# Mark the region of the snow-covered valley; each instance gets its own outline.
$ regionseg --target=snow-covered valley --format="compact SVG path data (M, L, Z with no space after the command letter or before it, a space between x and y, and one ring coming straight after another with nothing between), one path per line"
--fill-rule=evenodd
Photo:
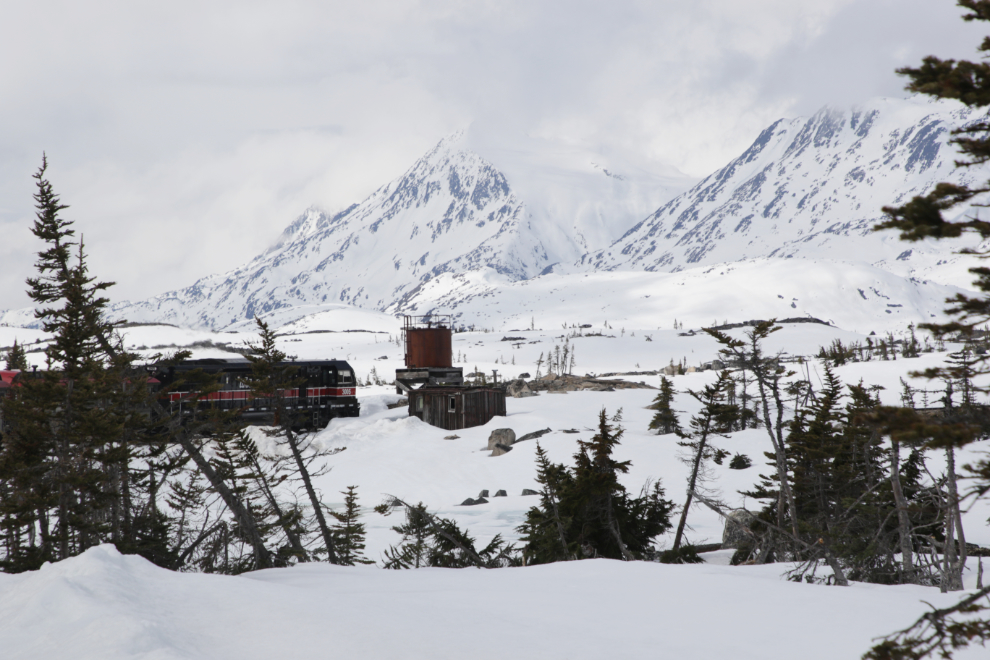
M243 658L323 654L367 658L499 657L594 658L621 650L622 657L747 658L815 658L858 657L877 636L905 626L928 607L956 601L934 588L856 584L848 589L788 582L782 565L728 567L729 550L709 553L705 565L679 566L599 560L489 571L442 569L386 571L376 567L338 567L309 564L233 577L169 572L103 545L81 556L23 575L0 575L0 644L6 658L37 658L71 647L76 658ZM535 486L534 440L517 443L507 455L491 457L485 443L493 428L513 428L518 435L551 428L539 441L553 460L565 462L593 434L598 410L623 411L624 437L615 454L633 465L621 481L634 492L648 479L660 479L669 498L681 499L687 473L674 438L647 431L655 389L549 394L509 400L507 414L484 426L450 433L407 416L406 408L386 408L400 398L389 385L361 387L362 417L335 420L315 438L318 446L347 448L328 460L333 469L316 483L326 504L340 508L346 486L357 485L367 529L367 556L380 561L384 550L400 539L391 527L401 522L401 511L386 517L370 509L390 495L428 504L430 510L455 521L484 544L497 533L512 541L534 498L521 492ZM535 330L513 328L514 341L502 341L504 333L478 330L454 334L454 352L465 368L511 376L534 371L538 355L567 340L574 349L580 373L656 371L674 360L696 365L716 357L715 341L691 328L620 327L561 328L556 317L533 316ZM384 314L341 307L298 319L284 315L279 347L298 358L347 357L363 382L375 374L388 380L399 362L398 322ZM221 346L239 347L256 339L253 330L216 334L161 325L124 328L126 345L146 352L189 346L197 357L231 357ZM732 506L754 505L738 492L751 488L765 469L761 454L770 448L764 429L733 432L719 446L754 458L754 466L740 471L717 465L712 487ZM906 373L942 363L944 351L909 359L853 363L835 369L845 383L877 384L884 403L897 404ZM865 340L867 334L813 323L787 324L767 341L768 350L809 357L837 338L846 344ZM697 544L720 542L723 521L705 507L691 511L689 538ZM683 420L699 408L685 391L702 387L714 377L710 371L672 377ZM990 547L989 508L984 504L966 513L968 541ZM459 505L483 490L508 493L476 507ZM15 335L34 340L16 328L0 327L0 343L7 345ZM614 376L658 386L659 375ZM817 384L822 367L811 359L806 372ZM782 624L783 636L766 628L767 617ZM975 585L976 561L971 560L966 585ZM960 657L982 657L978 649Z
M658 480L675 504L683 503L689 470L676 437L649 430L663 368L679 364L673 407L684 424L701 409L693 395L715 380L719 345L702 328L724 325L733 337L743 338L753 320L778 319L783 327L763 344L791 370L784 384L802 380L820 390L826 373L818 352L834 344L865 350L833 370L845 385L864 384L884 405L901 405L906 384L915 388L918 407L935 407L943 385L911 375L943 364L960 343L941 343L916 326L945 320L945 299L967 293L972 259L954 252L969 242L902 244L894 234L871 234L883 206L926 191L937 181L968 182L986 172L956 173L948 131L977 118L955 105L880 99L856 111L824 110L810 118L778 121L735 161L700 182L593 154L500 148L467 131L446 138L399 177L360 202L336 213L312 207L286 228L268 250L229 273L210 275L183 289L112 307L122 345L146 359L183 348L198 358L237 358L258 339L254 317L264 318L278 334L277 347L294 360L347 360L359 380L360 417L335 419L311 436L314 448L341 451L323 460L315 485L324 504L340 512L346 487L357 486L371 566L343 567L315 563L229 576L167 571L105 545L26 574L0 574L0 658L36 658L61 653L80 658L248 658L328 655L363 658L541 657L858 658L879 636L907 626L927 608L957 601L931 587L855 583L847 589L787 580L787 564L729 566L730 550L706 551L704 565L594 560L492 570L458 569L381 570L385 551L398 542L402 510L386 515L372 507L401 497L457 524L484 545L498 535L514 544L535 497L537 439L519 441L504 455L492 456L487 446L493 430L509 428L518 436L546 430L538 442L552 461L566 464L594 433L599 411L620 412L624 434L614 457L631 465L620 481L631 494ZM391 381L403 365L402 314L452 315L454 366L501 381L538 376L546 357L566 347L574 374L632 381L641 388L559 392L507 399L506 413L481 426L450 432L410 417ZM753 459L749 468L712 464L708 491L731 508L762 506L747 495L767 472L768 432L762 427L732 432L713 441L721 450ZM30 366L45 370L47 341L30 309L0 312L0 354L18 342ZM696 502L689 510L688 541L701 546L722 542L723 517ZM967 541L990 549L990 504L983 498L963 512ZM889 358L876 341L919 339L921 355ZM253 426L251 436L268 456L287 452ZM960 465L982 458L987 442L960 451ZM980 560L971 557L963 581L974 588ZM932 450L927 466L935 475L946 469L942 455ZM661 551L673 543L673 529L655 539ZM483 492L500 493L481 504L463 504ZM784 417L794 418L794 400L785 400ZM309 506L288 489L284 498ZM979 649L956 657L983 657Z

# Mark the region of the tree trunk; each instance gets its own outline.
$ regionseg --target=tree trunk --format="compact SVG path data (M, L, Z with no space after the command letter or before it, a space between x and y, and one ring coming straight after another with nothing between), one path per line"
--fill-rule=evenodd
M331 530L327 524L322 508L322 504L317 496L298 445L298 441L291 429L286 426L285 431L287 440L290 447L306 491L314 510L322 536L326 545L328 556L328 561L333 564L339 563Z
M702 437L698 442L696 453L689 482L686 502L682 511L676 532L672 550L676 552L679 548L686 524L687 515L691 505L696 486L698 473L702 462L705 448L707 441L707 431L702 433Z
M964 538L960 533L959 544L963 547L961 555L957 554L956 539L956 531L962 531L955 467L954 449L950 447L946 450L947 464L947 484L948 494L945 513L946 521L946 541L944 551L944 567L941 592L963 590L962 576L964 568L965 555Z
M256 475L255 480L273 510L278 518L279 524L282 528L294 552L301 562L309 562L309 557L302 544L299 536L292 527L288 518L283 510L270 486L262 466L255 455L251 455L250 459Z
M613 513L611 496L609 496L608 505L608 516L609 528L617 543L621 553L625 561L634 561L636 558L628 549L621 537L621 534L617 522L614 517Z
M902 489L899 472L899 442L891 438L891 464L890 481L898 517L898 528L902 558L901 562L902 572L902 583L915 583L917 579L915 573L910 519L908 515L908 505Z
M177 439L180 444L202 472L238 521L254 550L256 570L272 566L270 554L262 539L253 515L227 486L193 442L184 432L180 432Z

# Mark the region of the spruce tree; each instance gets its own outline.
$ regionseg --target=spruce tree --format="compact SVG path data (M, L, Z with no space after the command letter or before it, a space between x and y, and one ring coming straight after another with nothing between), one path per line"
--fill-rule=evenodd
M552 463L537 440L536 452L537 472L536 480L540 487L540 505L532 507L527 514L525 523L518 528L522 535L520 540L524 545L523 553L525 563L547 563L576 559L579 551L572 542L568 541L567 529L570 525L570 519L563 518L561 512L561 496L572 479L570 474L564 465Z
M28 498L50 510L37 510L21 520L32 528L27 535L46 544L33 553L53 559L67 558L101 542L113 540L115 514L120 512L120 492L113 476L123 458L119 444L123 422L112 404L118 394L114 381L106 375L109 357L98 339L113 329L105 319L107 300L101 293L113 283L99 282L89 275L83 243L73 241L72 223L59 215L67 206L62 204L45 177L46 160L37 173L36 214L33 233L46 243L37 258L38 277L28 278L28 294L37 305L36 316L53 336L46 349L48 369L32 378L24 378L15 395L4 402L4 414L10 429L4 443L0 475L9 477L7 470L28 460L34 485L15 477L16 488L46 494L39 499ZM12 502L0 502L0 508L24 509L16 503L22 492L9 492ZM7 520L19 520L17 514Z
M28 366L26 354L22 346L19 345L16 339L7 353L5 359L5 370L27 370Z
M982 241L990 237L990 223L977 213L951 213L952 209L990 191L990 180L977 184L938 183L928 194L914 197L904 205L884 207L889 218L875 229L899 229L901 240L912 241L958 237L964 234L976 234ZM973 618L973 613L987 608L974 604L990 592L988 587L963 600L955 607L931 613L910 628L875 646L866 657L873 658L919 658L936 653L949 658L955 649L990 639L990 618ZM925 57L920 67L905 67L897 71L909 79L907 90L937 98L957 100L972 108L990 107L990 64L984 60L990 49L989 36L977 47L984 59L978 62L946 60L933 56ZM924 324L919 327L930 329L940 337L951 331L973 336L978 325L990 320L990 268L979 266L969 269L975 277L972 288L979 292L978 296L959 294L950 299L946 312L956 319L946 324ZM970 168L990 163L990 123L985 116L953 131L952 142L963 156L956 167ZM973 443L984 436L977 426L957 427L956 431L928 423L926 446L950 450ZM966 10L964 21L990 21L990 0L958 0L957 4ZM982 494L990 490L990 461L983 460L974 467L975 491ZM970 614L965 621L953 620L951 615L965 610ZM981 374L990 371L985 357L979 367ZM924 426L927 421L915 416L915 427ZM941 375L938 370L930 370L925 374L933 378ZM985 258L987 253L968 251Z
M365 558L364 554L366 530L364 524L359 521L360 512L357 502L356 486L349 486L346 491L342 491L345 506L343 512L331 511L331 515L339 522L331 528L335 537L335 544L338 554L339 563L343 565L370 564L374 562Z
M712 438L724 435L728 420L737 414L737 407L725 403L727 386L731 383L731 378L727 371L722 371L715 383L705 386L701 392L688 391L702 406L701 411L691 419L688 431L679 433L680 440L678 444L689 451L683 460L689 468L685 503L682 508L669 559L676 562L686 527L687 520L696 492L708 478L708 463L713 460L720 463L728 453L724 450L714 447L711 443Z
M520 560L513 545L506 543L498 533L482 550L476 549L474 538L452 521L430 513L422 503L414 506L392 497L392 502L376 506L375 510L384 515L390 515L394 505L400 505L406 510L406 524L392 528L403 536L400 544L386 549L384 567L391 569L404 569L426 567L455 568L466 568L471 567L488 569L520 565Z
M531 508L523 525L517 529L523 534L523 554L527 562L535 564L567 560L600 557L627 560L655 557L654 539L669 530L673 504L664 498L664 491L659 482L648 483L636 498L619 482L619 476L629 471L630 461L616 461L612 455L623 434L620 412L610 419L604 409L599 414L598 431L590 441L579 441L572 468L550 462L540 448L537 455L537 473L542 489L540 506Z
M385 550L384 568L391 569L415 569L429 566L431 528L425 505L421 502L416 505L404 507L405 522L391 528L401 535L400 543ZM388 515L392 507L388 505L383 505L375 508L379 512Z
M661 377L661 384L660 391L651 406L656 412L649 425L649 429L657 431L658 435L672 434L680 430L679 421L676 412L672 407L675 391L670 381L665 377Z
M303 381L297 375L297 368L285 363L286 354L277 348L275 334L263 320L256 318L259 334L259 343L251 346L252 353L248 357L252 364L251 376L243 380L255 397L267 399L274 413L274 427L263 431L278 443L289 448L293 461L294 472L302 483L313 512L317 527L324 543L324 550L330 563L340 563L333 535L324 512L325 508L313 484L313 478L326 473L311 474L310 466L315 458L330 456L344 450L339 448L307 456L311 447L311 438L301 437L296 430L298 423L296 418L299 413L289 405L286 394L288 390L299 388Z

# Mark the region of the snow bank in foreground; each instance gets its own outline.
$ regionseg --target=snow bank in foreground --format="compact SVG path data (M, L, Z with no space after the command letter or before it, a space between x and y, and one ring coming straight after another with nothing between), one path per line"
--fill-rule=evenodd
M69 656L81 660L201 658L431 658L650 658L817 659L858 658L876 636L903 627L926 609L921 599L943 607L959 598L930 588L857 585L845 588L790 583L780 579L780 567L672 566L599 560L495 571L434 569L396 571L311 564L232 577L168 572L134 556L124 556L104 545L78 557L23 575L0 575L0 649L5 660ZM958 658L982 657L986 649L977 649Z

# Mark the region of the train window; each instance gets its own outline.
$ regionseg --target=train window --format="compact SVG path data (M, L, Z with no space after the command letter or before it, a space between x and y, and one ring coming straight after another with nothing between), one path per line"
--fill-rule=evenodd
M448 412L452 413L456 412L456 398L450 395L449 399Z
M338 370L338 376L340 384L347 384L352 382L352 372L349 370L340 369L342 370Z
M423 410L424 406L424 400L422 396L418 396L416 399L416 407L417 411L421 412Z

